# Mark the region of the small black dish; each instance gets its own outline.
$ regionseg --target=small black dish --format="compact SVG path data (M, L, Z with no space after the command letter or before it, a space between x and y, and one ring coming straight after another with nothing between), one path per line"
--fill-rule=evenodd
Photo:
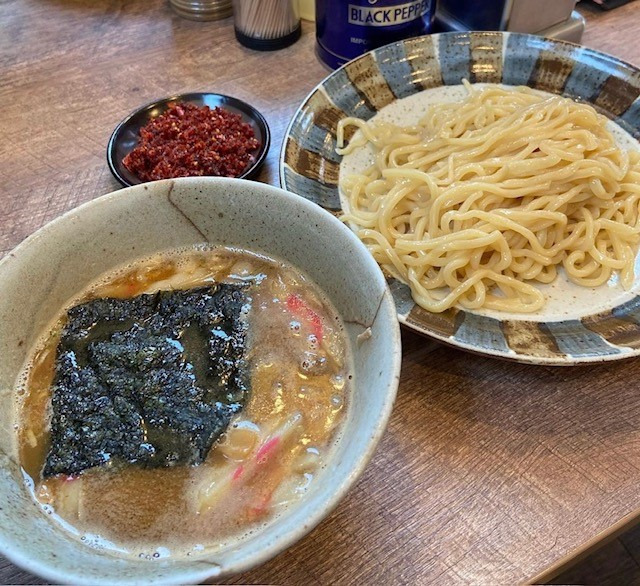
M184 93L150 103L133 112L116 127L110 138L107 149L107 159L110 170L118 181L124 186L130 186L143 183L137 176L124 167L122 159L138 145L140 129L152 119L163 113L177 102L187 102L202 106L206 105L213 109L218 106L241 116L244 122L250 124L260 145L254 153L254 161L238 178L248 179L255 176L264 162L270 145L270 132L265 118L254 108L248 104L236 98L224 95L212 93Z

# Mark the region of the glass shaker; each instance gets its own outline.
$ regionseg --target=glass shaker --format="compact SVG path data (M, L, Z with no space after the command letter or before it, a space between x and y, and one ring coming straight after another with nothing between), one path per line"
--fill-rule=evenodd
M177 14L185 18L193 20L218 20L231 16L233 9L232 4L232 0L170 0L170 5Z

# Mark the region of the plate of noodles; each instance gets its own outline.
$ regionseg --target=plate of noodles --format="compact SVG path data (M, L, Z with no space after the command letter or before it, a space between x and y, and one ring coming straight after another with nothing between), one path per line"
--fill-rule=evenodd
M564 365L620 359L640 355L640 70L613 57L570 43L517 33L472 32L437 34L394 43L368 53L332 73L309 94L292 119L282 148L280 170L282 186L334 212L359 236L384 270L392 289L400 322L416 331L465 350L528 363Z

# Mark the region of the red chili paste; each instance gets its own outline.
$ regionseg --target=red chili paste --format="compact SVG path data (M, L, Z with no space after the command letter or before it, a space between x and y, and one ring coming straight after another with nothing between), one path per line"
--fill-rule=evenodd
M189 176L214 176L237 177L255 160L254 153L260 145L251 126L243 121L241 116L219 107L213 108L187 103L178 103L159 116L148 122L140 131L140 142L123 160L124 166L143 181Z

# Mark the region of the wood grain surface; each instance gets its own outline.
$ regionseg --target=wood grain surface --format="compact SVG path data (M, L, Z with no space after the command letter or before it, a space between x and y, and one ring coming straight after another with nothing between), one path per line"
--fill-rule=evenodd
M436 345L413 334L405 332L403 370L397 404L387 433L365 474L333 514L297 545L263 566L232 580L237 583L321 584L510 583L525 581L598 540L624 516L633 524L640 499L640 359L606 365L558 369L499 362ZM272 53L256 53L243 48L234 40L232 22L190 22L174 15L166 2L155 0L0 0L0 254L6 253L33 231L76 205L118 188L106 165L105 150L112 129L128 112L154 99L185 91L214 91L243 98L263 112L271 128L274 142L259 180L277 184L279 150L286 127L299 102L328 73L314 55L314 28L306 23L302 39L290 48ZM589 22L583 43L640 65L640 1L609 12L581 6ZM1 559L0 583L39 583L39 579Z

